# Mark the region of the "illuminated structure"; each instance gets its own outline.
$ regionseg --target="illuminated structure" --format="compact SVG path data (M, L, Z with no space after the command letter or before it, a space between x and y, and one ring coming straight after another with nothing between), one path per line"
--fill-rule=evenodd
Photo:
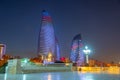
M89 64L89 60L88 57L91 51L91 49L90 51L86 45L85 48L83 51L85 53L86 57L86 63Z
M47 11L43 10L42 15L42 23L41 28L39 33L38 44L38 54L43 56L44 58L43 59L47 58L49 52L50 53L51 53L52 56L54 56L54 58L57 58L56 52L58 51L56 51L57 47L56 49L57 45L56 47L57 44L55 40L55 36L53 26L51 17L48 13Z
M81 34L79 34L75 36L72 41L71 52L70 59L73 63L77 63L78 66L84 65L84 56L82 48L82 43Z
M54 57L51 52L49 52L46 59L47 59L47 62L53 62L54 61Z
M5 53L6 49L6 45L4 44L0 44L0 61Z
M60 59L60 50L58 40L55 36L55 42L56 42L55 46L56 44L55 48L55 52L56 54L55 53L56 59L57 60L59 61Z

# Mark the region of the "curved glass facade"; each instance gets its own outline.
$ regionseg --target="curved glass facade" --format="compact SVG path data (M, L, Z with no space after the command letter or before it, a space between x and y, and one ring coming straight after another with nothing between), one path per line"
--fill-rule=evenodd
M58 40L55 36L55 40L56 44L54 45L56 45L55 49L56 47L55 51L56 55L55 53L56 59L57 60L59 61L60 59L60 50Z
M81 34L79 34L75 36L72 41L71 50L70 60L74 63L77 63L77 65L83 65L84 63L84 55L82 49L82 43Z
M47 11L43 10L42 15L42 21L40 30L39 34L38 43L38 54L41 55L46 55L47 56L50 51L54 57L54 58L58 59L58 56L56 55L61 55L57 53L59 53L58 50L59 52L58 45L57 41L56 43L55 33L54 35L54 30L51 17L48 13ZM57 49L58 51L56 51Z
M41 28L39 33L38 46L38 54L47 55L50 51L53 55L55 52L55 38L53 26L51 17L48 13L47 11L43 10L42 15L42 23Z

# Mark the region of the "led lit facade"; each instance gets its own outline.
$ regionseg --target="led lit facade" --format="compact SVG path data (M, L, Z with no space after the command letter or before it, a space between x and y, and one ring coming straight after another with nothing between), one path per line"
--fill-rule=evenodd
M56 48L57 47L56 44L54 30L51 17L48 13L47 11L43 10L42 15L42 21L40 30L38 40L38 54L41 55L48 56L48 53L51 52L52 56L54 56L55 59L56 57L56 51L57 53Z
M0 61L5 53L6 49L6 45L4 44L0 44Z
M84 54L82 50L82 43L81 34L79 34L75 36L72 41L71 50L70 60L74 63L78 63L76 64L79 65L79 66L84 64Z
M55 46L56 44L55 48L55 52L56 60L58 60L59 62L60 58L60 49L58 41L58 40L55 36L55 44L56 42Z

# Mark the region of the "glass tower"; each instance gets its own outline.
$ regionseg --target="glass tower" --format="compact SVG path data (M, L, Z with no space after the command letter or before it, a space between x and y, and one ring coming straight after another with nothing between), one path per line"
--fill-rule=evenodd
M73 39L72 41L71 50L70 60L74 63L77 63L78 66L80 66L84 64L84 55L82 49L82 43L81 34L77 34Z
M43 10L42 13L42 21L40 30L38 40L38 54L41 55L47 56L49 54L47 53L52 53L52 57L53 55L55 59L56 57L56 50L55 52L56 48L56 42L55 37L54 30L51 17L48 13L47 11Z
M60 59L60 50L58 40L55 36L55 41L56 43L55 46L56 44L55 48L56 48L55 52L56 54L55 53L56 59L57 60L59 61Z

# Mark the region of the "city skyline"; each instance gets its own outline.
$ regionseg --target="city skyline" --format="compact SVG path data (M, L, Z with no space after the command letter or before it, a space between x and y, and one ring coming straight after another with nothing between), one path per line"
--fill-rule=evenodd
M119 62L120 60L120 49L119 51L120 43L119 44L120 38L119 36L120 32L120 27L119 29L120 23L119 24L120 18L120 1L118 0L108 0L110 1L104 0L97 0L99 1L94 0L88 1L89 0L84 1L80 0L81 1L74 1L72 0L68 1L60 0L62 1L50 0L41 1L27 0L22 0L18 1L10 0L1 0L0 3L0 12L1 10L0 17L0 43L2 44L6 44L6 54L15 55L15 56L19 55L23 57L32 57L37 55L37 45L38 35L41 24L41 12L44 8L45 9L49 12L53 19L53 23L55 27L55 32L57 35L59 42L61 50L61 55L69 57L70 52L70 48L72 39L76 34L81 33L83 37L83 44L88 45L89 47L92 51L90 57L103 61L107 61L112 62L110 61Z

